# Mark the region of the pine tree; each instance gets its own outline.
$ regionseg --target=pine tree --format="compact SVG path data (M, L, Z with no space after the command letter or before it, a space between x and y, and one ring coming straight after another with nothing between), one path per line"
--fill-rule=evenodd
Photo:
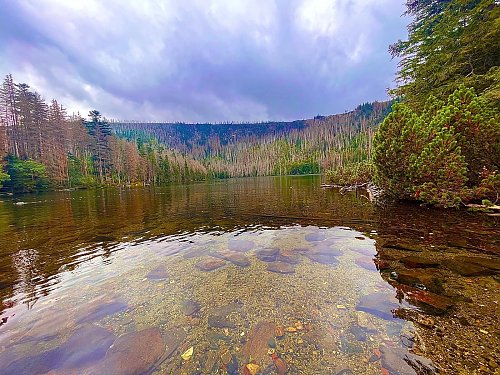
M392 95L404 97L413 108L423 105L431 94L444 101L460 84L474 88L478 94L485 94L488 100L496 106L500 104L500 25L500 4L494 0L407 0L407 14L415 18L408 28L409 34L407 41L399 41L389 48L393 57L401 58L397 79L400 86L392 91Z
M444 206L456 206L459 202L473 198L486 198L485 194L490 194L488 186L495 183L500 166L500 114L488 106L483 98L477 96L473 90L462 86L450 95L446 104L431 95L420 115L403 103L394 105L393 111L382 123L374 139L374 162L377 169L376 174L377 182L388 193L400 199L415 199Z
M94 160L94 164L98 178L101 183L104 183L106 179L110 178L111 166L111 156L109 142L109 138L111 134L111 129L107 120L102 118L100 112L96 110L91 110L89 114L90 121L85 121L85 126L87 129L89 134L92 138L92 144L90 145L93 153Z

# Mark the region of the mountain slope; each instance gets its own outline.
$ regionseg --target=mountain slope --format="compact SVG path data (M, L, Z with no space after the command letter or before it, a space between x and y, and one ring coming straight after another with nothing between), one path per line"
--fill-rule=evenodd
M111 128L116 136L140 143L146 142L170 149L199 161L213 177L225 177L316 173L352 161L358 161L366 159L371 151L371 142L373 130L390 111L391 102L374 102L361 105L351 112L306 120L299 120L291 122L279 122L211 124L155 123L123 122L112 121Z

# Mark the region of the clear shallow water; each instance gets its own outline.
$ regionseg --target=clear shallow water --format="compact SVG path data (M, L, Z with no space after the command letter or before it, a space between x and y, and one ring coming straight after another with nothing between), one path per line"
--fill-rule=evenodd
M0 331L0 373L101 374L200 374L287 373L291 374L428 373L494 373L499 355L498 304L498 262L500 233L497 218L463 212L430 210L409 206L374 208L360 192L343 195L333 190L321 190L319 177L243 179L156 189L108 190L54 193L3 200L0 204L0 253L2 313Z

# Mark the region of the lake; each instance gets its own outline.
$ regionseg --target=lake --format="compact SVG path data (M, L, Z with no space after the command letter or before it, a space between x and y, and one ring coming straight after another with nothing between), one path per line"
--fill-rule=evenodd
M0 374L409 374L485 374L498 372L500 353L499 305L500 295L500 218L466 211L429 209L411 205L372 206L363 190L341 194L337 189L322 189L320 176L233 179L208 183L132 189L102 189L0 198Z

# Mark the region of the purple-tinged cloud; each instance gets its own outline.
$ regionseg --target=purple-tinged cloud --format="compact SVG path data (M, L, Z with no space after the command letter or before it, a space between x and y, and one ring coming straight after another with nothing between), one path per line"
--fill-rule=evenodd
M15 80L29 84L48 99L56 98L70 110L84 112L96 108L109 117L122 119L179 121L288 120L342 112L363 102L386 99L386 89L393 84L395 65L386 50L390 43L405 36L407 20L400 17L404 6L392 0L235 0L105 1L7 0L2 3L2 21L0 25L0 74L12 73Z

